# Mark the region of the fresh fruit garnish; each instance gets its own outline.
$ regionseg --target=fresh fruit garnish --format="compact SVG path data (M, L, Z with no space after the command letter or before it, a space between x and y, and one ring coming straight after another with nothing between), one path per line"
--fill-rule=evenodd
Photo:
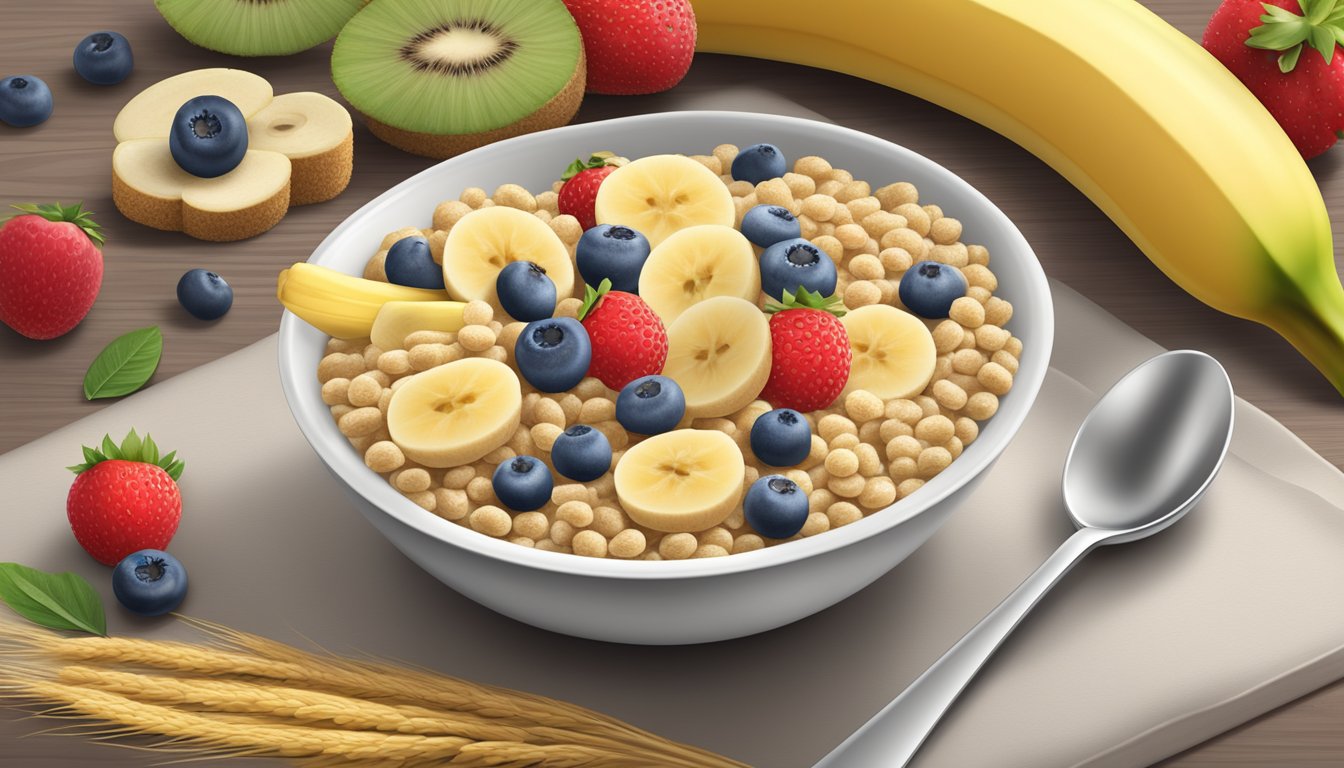
M453 301L388 301L378 309L369 334L372 343L384 351L403 349L404 340L412 333L423 330L455 332L464 327L463 314L465 303Z
M442 267L433 260L428 242L424 237L414 236L400 239L394 243L388 251L384 265L384 270L389 282L404 286L436 290L444 290L445 284Z
M85 551L101 563L112 566L136 550L166 548L176 532L181 516L181 496L177 483L185 466L173 451L163 456L149 434L142 439L132 429L119 446L106 435L99 448L83 448L84 463L68 468L78 475L67 496L67 515L74 535Z
M578 315L592 342L592 356L587 375L597 378L612 390L621 390L630 380L661 372L668 355L668 335L658 315L637 295L620 291L611 291L611 281L604 279L595 291L591 285L586 287L585 302Z
M690 67L695 48L697 33L694 11L689 0L564 0L582 32L587 62L587 90L592 93L615 95L634 95L655 93L667 90L679 83Z
M188 313L199 319L208 321L218 319L228 312L232 305L234 294L230 285L216 273L200 268L187 271L179 280L176 290L178 301Z
M772 341L772 364L761 397L776 407L806 412L829 407L843 391L850 376L852 352L849 337L839 318L846 313L837 298L800 290L796 292L785 292L783 303L767 305L766 312L770 314L769 331Z
M382 140L412 153L442 158L504 138L562 125L572 119L582 99L586 72L579 29L560 0L491 0L487 2L443 2L439 0L382 0L370 3L341 29L331 56L332 77L339 91L364 116L372 132Z
M736 211L731 194L720 178L700 163L680 155L652 155L635 160L611 173L599 187L594 205L596 223L628 226L644 234L654 249L675 232L698 224L714 224L730 227L736 222Z
M1312 158L1335 144L1344 128L1344 57L1335 58L1335 47L1344 36L1344 7L1337 8L1337 0L1225 0L1212 16L1203 36L1202 44L1258 98L1288 135L1304 158ZM1316 50L1319 55L1303 50L1307 45Z
M215 178L230 172L239 166L248 149L248 134L245 117L236 105L226 99L216 96L200 96L185 102L176 112L169 135L169 146L173 159L182 169L195 176L203 178Z
M765 317L754 303L740 298L721 296L704 300L684 312L668 328L669 350L663 374L679 383L685 397L687 414L694 418L721 417L735 412L757 398L771 373L771 331Z
M556 438L551 450L552 463L559 474L576 482L590 482L600 477L610 469L613 456L612 448L605 434L588 425L577 424L568 427Z
M76 327L92 307L100 290L103 274L103 258L99 247L105 242L100 228L80 205L14 205L21 213L7 220L0 228L0 321L27 338L43 340L61 336Z
M585 327L574 318L560 317L531 322L523 329L515 343L514 358L520 374L533 386L543 392L553 393L566 391L574 387L587 375L593 354L593 348Z
M36 625L53 629L85 632L93 635L106 636L106 620L100 596L86 579L74 573L49 573L11 562L0 563L0 601L16 613Z
M951 266L931 261L921 261L911 266L903 275L899 284L898 293L901 303L911 312L929 320L946 318L954 301L966 295L967 285L966 279L959 270Z
M508 264L514 262L532 262L545 269L546 274L555 285L558 297L569 297L574 291L574 265L567 248L553 229L536 217L521 210L503 206L494 206L476 210L464 216L452 227L445 242L442 269L447 290L452 297L462 301L485 300L501 311L496 291L499 272Z
M496 280L496 293L503 310L517 321L530 322L551 317L554 313L558 296L555 284L549 277L545 268L532 261L518 261L507 264L499 273Z
M188 576L186 570L177 559L168 553L159 549L147 548L128 555L117 564L113 572L112 584L114 594L119 602L129 611L144 616L159 616L176 610L184 600L188 589Z
M852 363L844 394L857 389L865 390L884 400L913 397L924 391L934 372L937 353L931 334L926 325L915 316L889 305L878 304L865 306L848 312L841 320L852 351Z
M622 388L616 400L616 417L621 426L633 433L644 435L653 435L671 431L681 422L685 414L686 404L684 394L675 380L661 375L649 375L631 381Z
M31 127L45 122L53 112L53 100L51 91L44 81L32 75L9 76L0 81L0 121L17 128Z
M428 467L441 468L470 464L504 444L516 432L521 416L521 392L517 377L506 364L485 358L467 358L433 368L413 376L395 391L388 406L387 425L392 439L410 459Z
M775 243L761 254L760 263L762 291L771 299L780 300L787 292L806 291L828 296L835 292L838 279L837 267L828 255L808 240L798 238Z
M790 467L800 464L810 454L812 433L810 425L802 414L790 408L777 408L757 417L752 426L750 434L750 446L755 456L764 464L779 467Z
M73 65L78 74L90 83L101 85L110 85L119 83L124 80L131 74L133 67L133 56L129 41L121 34L111 31L99 31L91 34L82 39L74 50Z
M366 4L367 0L273 0L261 3L250 0L155 0L155 5L166 20L182 37L203 48L237 56L271 56L292 54L311 48L332 38L352 16Z
M783 539L796 535L802 528L809 514L808 495L802 491L795 482L781 475L765 475L754 482L747 491L743 500L743 510L746 523L759 534L768 538Z
M642 234L631 228L619 225L603 224L586 230L576 245L576 263L579 273L588 285L598 285L604 280L610 280L614 290L638 294L640 274L651 250L649 242Z
M541 460L532 456L523 455L512 458L498 465L492 476L492 486L496 496L502 504L515 512L525 512L539 509L550 502L554 485L551 472Z
M587 161L578 158L566 168L561 177L564 183L558 195L557 205L560 213L574 216L585 231L596 226L594 206L598 191L605 179L620 165L609 152L600 152L592 155Z
M158 326L148 326L122 335L106 345L90 364L83 381L83 391L87 400L124 396L139 390L154 373L162 356L163 338Z
M626 512L637 523L651 529L666 532L697 532L706 530L722 522L737 505L742 496L745 470L742 454L730 436L717 430L682 429L653 436L628 448L617 465L614 474L617 496Z
M756 205L744 214L740 227L742 234L756 246L767 248L777 243L801 237L801 226L799 222L787 208L775 205Z
M746 147L739 151L731 165L731 174L734 180L747 181L753 185L774 178L782 177L788 169L787 160L778 147L772 144L762 143Z
M277 299L291 312L328 335L342 339L369 337L376 318L383 306L390 302L443 302L444 292L411 288L356 277L319 265L299 262L279 274L277 281Z
M757 259L749 241L733 227L714 224L689 227L674 233L653 249L640 275L639 294L668 325L690 307L708 298L719 296L730 296L754 302L761 292L761 277Z

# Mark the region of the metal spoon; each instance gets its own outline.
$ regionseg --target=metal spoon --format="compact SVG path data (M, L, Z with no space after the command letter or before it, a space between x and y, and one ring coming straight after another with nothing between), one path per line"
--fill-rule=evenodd
M1234 397L1226 372L1216 360L1197 351L1173 351L1154 357L1134 369L1108 391L1083 422L1075 438L1063 471L1063 498L1077 530L1053 555L901 694L817 764L815 768L883 768L907 765L946 710L1013 629L1066 572L1096 546L1134 541L1164 530L1183 516L1205 492L1223 463L1232 433Z

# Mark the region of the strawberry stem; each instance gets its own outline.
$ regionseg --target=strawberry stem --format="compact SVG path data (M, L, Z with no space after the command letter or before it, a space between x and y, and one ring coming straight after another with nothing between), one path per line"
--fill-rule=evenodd
M145 435L143 439L138 436L135 430L131 429L119 446L113 442L109 435L105 435L98 448L82 447L84 463L66 468L78 475L102 462L116 460L146 463L161 467L175 482L179 480L185 466L184 462L176 459L176 450L160 457L159 448L149 434Z
M616 157L612 151L600 151L593 153L587 161L580 158L573 161L561 176L561 181L567 181L585 170L600 168L607 166L618 166L623 164L623 159Z
M809 291L800 286L797 291L784 291L782 295L782 301L778 303L773 302L767 303L763 310L767 314L774 314L793 309L814 309L827 312L837 317L842 317L847 313L837 293L827 297L815 291Z
M1298 0L1302 15L1269 3L1261 3L1267 14L1260 16L1261 24L1251 29L1245 45L1258 49L1281 52L1278 61L1279 70L1285 74L1295 70L1304 46L1308 45L1319 52L1327 64L1331 63L1336 45L1344 41L1344 7L1340 7L1341 0Z
M585 296L584 301L576 318L581 322L585 319L601 298L611 290L612 284L610 279L604 278L601 282L596 290L590 285L585 286Z
M91 218L92 212L84 210L81 203L65 206L59 203L52 204L17 204L10 206L22 212L6 219L16 217L20 215L36 215L52 222L68 222L74 224L84 232L96 246L103 246L105 238L101 231L101 227Z

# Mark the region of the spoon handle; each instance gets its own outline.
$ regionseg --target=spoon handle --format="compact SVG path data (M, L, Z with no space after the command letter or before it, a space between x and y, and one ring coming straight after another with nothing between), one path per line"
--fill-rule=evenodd
M878 766L894 768L907 765L946 711L1003 641L1034 606L1081 558L1105 539L1105 532L1085 528L1074 533L1032 574L930 667L891 702L819 762L813 768L871 768Z

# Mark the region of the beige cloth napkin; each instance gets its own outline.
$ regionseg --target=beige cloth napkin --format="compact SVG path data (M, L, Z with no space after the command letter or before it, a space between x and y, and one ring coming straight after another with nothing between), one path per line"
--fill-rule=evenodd
M172 547L191 572L192 590L183 611L290 642L316 641L337 652L370 652L479 680L565 698L765 768L807 768L881 707L999 601L1071 532L1059 498L1059 473L1073 433L1102 390L1159 348L1062 284L1054 283L1058 332L1052 369L1033 413L985 482L934 538L890 574L831 610L764 635L706 646L661 648L615 646L559 636L504 619L449 590L408 562L351 508L295 428L279 391L273 338L160 384L0 458L0 559L83 573L105 594L112 633L167 637L191 635L173 622L137 620L114 606L107 571L83 554L68 531L62 506L79 445L136 426L186 459L184 521ZM1231 457L1207 498L1189 518L1158 538L1092 554L1035 610L946 717L917 760L919 768L1146 766L1344 675L1344 476L1262 412L1242 402ZM17 738L42 726L0 710L0 767L144 766L153 759L68 738ZM758 91L735 90L682 106L809 114L795 104Z

